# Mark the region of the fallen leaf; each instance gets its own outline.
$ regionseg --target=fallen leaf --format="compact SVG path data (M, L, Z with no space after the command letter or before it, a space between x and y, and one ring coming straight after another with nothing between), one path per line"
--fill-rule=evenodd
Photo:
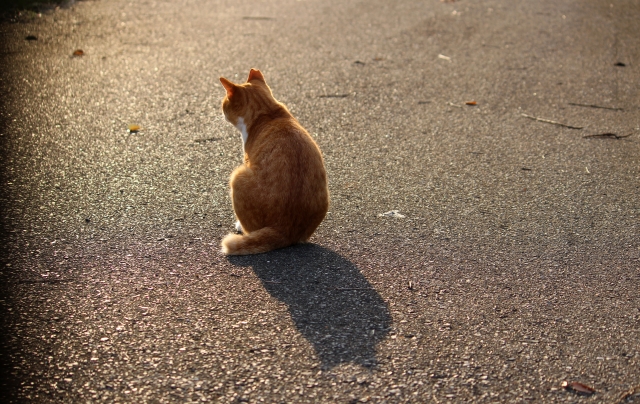
M439 53L438 58L445 60L451 61L451 58L447 56L440 54Z
M128 132L131 133L138 133L141 129L142 128L138 125L133 124L128 126Z
M566 389L572 391L578 394L585 395L591 395L593 394L597 391L591 387L579 382L570 382L564 381L561 386L565 388Z
M477 104L477 102L475 101L468 101L464 103L467 105L472 106L478 105Z
M72 56L77 57L85 56L84 55L84 51L80 49L78 49L73 52Z

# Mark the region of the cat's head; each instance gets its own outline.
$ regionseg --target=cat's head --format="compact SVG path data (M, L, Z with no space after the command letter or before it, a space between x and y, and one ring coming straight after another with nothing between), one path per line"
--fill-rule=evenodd
M223 77L220 77L220 81L225 89L226 94L222 102L222 109L226 119L235 126L239 118L243 118L245 122L261 112L268 111L273 104L278 102L273 97L271 91L266 82L262 73L256 69L251 69L247 81L243 84L235 84Z

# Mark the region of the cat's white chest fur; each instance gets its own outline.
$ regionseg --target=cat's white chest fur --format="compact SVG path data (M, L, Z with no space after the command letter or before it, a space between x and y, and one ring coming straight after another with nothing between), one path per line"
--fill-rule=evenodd
M237 121L236 128L240 131L242 138L243 146L243 150L246 143L248 136L247 128L243 117L239 117Z

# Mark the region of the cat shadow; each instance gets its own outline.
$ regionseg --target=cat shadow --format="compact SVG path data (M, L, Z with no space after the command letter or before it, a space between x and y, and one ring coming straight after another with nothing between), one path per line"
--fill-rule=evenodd
M253 256L233 256L228 258L233 265L245 267L250 266L270 294L287 305L292 319L297 329L312 344L325 370L343 363L352 363L367 367L377 366L376 345L386 337L391 326L392 320L387 304L353 263L331 250L312 244L304 244Z

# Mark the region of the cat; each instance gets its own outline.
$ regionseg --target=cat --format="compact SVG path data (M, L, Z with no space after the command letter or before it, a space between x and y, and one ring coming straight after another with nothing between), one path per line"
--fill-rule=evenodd
M262 253L307 241L325 217L329 206L329 194L324 160L317 144L283 104L275 99L261 72L252 68L245 84L235 84L221 76L220 81L227 92L221 104L225 119L240 131L242 137L244 156L243 164L236 168L231 175L230 182L232 206L238 221L236 228L244 234L228 234L221 242L223 253L227 255L245 255Z

